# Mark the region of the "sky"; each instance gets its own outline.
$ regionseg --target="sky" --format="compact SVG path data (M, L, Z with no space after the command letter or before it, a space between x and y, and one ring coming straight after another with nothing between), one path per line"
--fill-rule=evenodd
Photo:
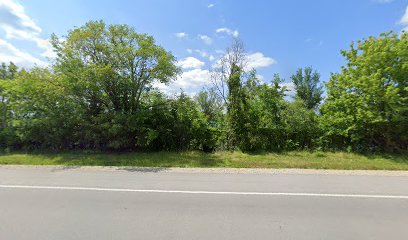
M52 32L62 37L72 28L83 25L90 20L103 20L109 24L127 24L133 26L138 32L152 35L157 43L175 55L183 72L177 80L168 86L156 85L168 94L183 91L193 94L210 85L209 74L211 68L222 55L231 42L231 37L238 37L243 41L248 54L248 66L256 69L261 80L269 83L275 73L281 74L290 88L290 76L300 67L311 66L320 72L322 81L328 81L331 73L338 72L345 62L339 51L348 48L352 42L392 30L398 32L408 28L408 0L254 0L250 1L226 0L135 0L131 1L117 0L113 1L97 0L0 0L0 62L12 61L21 67L28 68L35 66L49 66L55 55L48 40Z

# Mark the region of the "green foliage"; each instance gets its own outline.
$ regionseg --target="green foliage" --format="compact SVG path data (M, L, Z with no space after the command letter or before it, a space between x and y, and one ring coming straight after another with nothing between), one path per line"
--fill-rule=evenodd
M327 85L327 97L319 110L316 109L322 100L322 88L319 74L311 68L299 69L291 78L295 86L296 94L294 99L289 98L281 77L277 73L270 83L260 81L255 70L244 72L246 57L242 42L236 40L220 61L221 67L211 76L215 87L202 91L192 98L184 93L170 97L153 87L157 83L168 83L178 77L180 71L172 54L156 44L152 36L137 33L133 28L126 25L107 25L101 21L91 21L70 31L63 42L54 35L52 41L57 58L54 64L48 68L33 68L27 71L18 69L16 65L2 63L0 69L0 148L65 150L74 149L128 151L174 151L197 150L212 152L216 150L269 151L280 151L310 149L341 149L349 152L373 150L390 151L408 151L408 34L383 34L378 38L371 37L352 45L350 50L342 51L348 63L339 73L333 74Z
M198 106L199 110L203 113L207 120L211 125L211 126L215 127L219 126L220 122L222 120L224 112L224 106L223 101L217 94L214 88L209 88L211 89L201 91L195 96L195 100Z
M314 110L308 108L302 100L298 99L296 101L287 103L282 115L285 122L286 143L285 149L292 150L307 149L311 149L317 147L317 141L320 136L320 131L318 127L318 117Z
M14 145L16 138L14 130L8 123L11 113L9 109L8 99L6 95L6 86L9 85L11 80L13 80L18 72L17 66L11 61L8 65L3 62L0 66L0 148L6 148Z
M231 74L227 82L228 88L228 102L227 109L229 128L229 138L231 146L236 146L244 150L248 148L250 139L249 136L250 129L249 128L250 123L249 114L249 105L248 100L249 97L244 86L243 85L241 77L242 77L242 70L236 65L232 66Z
M321 109L322 114L321 125L324 132L324 141L330 147L346 148L351 147L355 150L408 150L408 84L407 80L408 72L408 33L399 34L387 33L377 38L371 37L356 44L351 43L350 50L341 51L347 61L347 65L343 67L341 73L333 74L327 85L328 97Z
M306 105L306 107L310 109L314 109L318 106L322 99L323 90L321 89L323 88L320 84L320 75L317 71L313 71L312 67L306 67L305 69L299 68L295 74L291 78L294 84L296 92L296 98L303 100Z
M175 79L180 70L175 65L175 57L156 44L152 36L137 33L133 28L126 25L107 25L102 21L90 21L84 26L71 30L68 34L65 41L60 41L54 34L52 42L58 56L55 70L68 78L70 86L79 99L83 99L83 104L88 105L91 113L96 114L105 111L112 111L124 113L137 112L140 108L140 100L142 95L152 89L152 83L157 82L166 83Z

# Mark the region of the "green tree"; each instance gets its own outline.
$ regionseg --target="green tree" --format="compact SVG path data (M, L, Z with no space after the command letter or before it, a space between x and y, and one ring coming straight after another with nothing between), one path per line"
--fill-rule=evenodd
M7 78L10 79L14 79L16 74L18 71L18 67L12 62L10 62L7 68Z
M208 88L210 89L200 91L195 97L195 101L197 102L199 110L203 113L206 118L207 118L208 122L214 126L218 125L220 120L222 117L224 109L223 101L216 92L217 91L213 88Z
M232 134L232 140L233 144L238 146L241 150L248 150L249 144L250 146L249 140L250 140L248 135L249 131L249 112L248 95L242 81L242 72L241 68L235 65L232 69L230 77L227 82L228 90L228 100L227 111L230 129Z
M5 62L2 62L0 66L0 79L2 79L3 80L8 78L8 73L7 66Z
M347 65L343 67L341 73L333 74L327 85L328 97L321 109L322 114L321 125L325 132L325 141L329 146L346 147L351 147L355 150L408 150L408 84L407 80L408 72L408 34L404 33L400 35L391 32L382 34L378 37L373 37L351 44L350 50L341 51L347 61Z
M152 90L154 83L159 82L167 84L178 76L180 70L175 64L176 59L172 54L156 44L153 38L146 34L139 34L131 27L127 25L107 25L102 21L91 21L82 26L71 30L66 37L65 41L61 41L54 35L51 40L58 56L54 68L55 73L65 78L71 99L84 114L81 118L86 122L83 136L90 145L95 147L119 149L130 149L137 148L140 141L140 131L144 131L141 124L144 120L149 99L149 94Z
M282 111L282 116L283 124L284 128L286 144L285 149L288 150L311 149L317 146L317 143L321 133L318 127L318 116L313 109L309 109L304 102L300 99L296 99L295 101L286 103L285 107Z
M15 133L13 128L8 126L10 118L12 113L9 109L8 99L6 95L6 91L5 87L9 81L15 78L18 71L17 66L11 62L7 65L4 61L0 66L0 147L7 147L7 145L12 145L12 143L15 139Z
M37 148L51 148L55 149L84 148L114 149L121 150L138 148L146 128L145 120L149 113L151 93L155 82L167 83L176 78L180 71L175 64L175 57L156 44L153 38L145 34L138 34L133 28L126 25L107 25L101 21L96 22L90 21L83 26L70 30L64 41L60 41L54 34L52 41L57 56L56 63L49 69L34 68L27 72L19 74L12 84L5 84L4 87L13 117L12 125L16 130L18 137L25 146ZM11 63L7 70L7 74L11 75L15 74L14 67Z
M320 103L322 99L323 88L320 84L320 75L317 71L313 71L312 67L306 67L305 69L299 68L295 74L291 76L291 78L294 84L296 92L296 97L301 99L305 102L306 106L310 109L315 109Z
M8 121L9 123L8 128L14 129L21 143L30 148L36 148L45 147L58 149L75 141L74 134L78 132L77 128L78 124L74 119L79 115L74 111L78 110L70 100L66 93L65 85L62 78L55 75L47 69L34 68L30 72L22 71L17 74L16 78L12 81L3 82L9 110L12 114L12 118Z
M255 134L251 137L252 141L252 148L255 150L284 150L286 146L286 143L284 127L283 111L286 106L286 102L284 98L286 95L286 88L281 86L282 80L278 74L275 74L270 85L266 83L259 85L255 95L251 96L251 112L252 127Z
M180 71L175 64L176 59L172 54L156 44L152 36L137 33L132 27L125 25L107 25L102 21L91 21L82 26L71 30L66 37L66 41L60 41L54 34L52 41L57 53L57 60L56 71L62 73L69 78L70 83L79 97L85 99L86 103L90 108L91 112L98 113L105 111L113 111L125 113L137 112L140 108L140 100L144 93L151 89L154 82L167 83L176 78Z

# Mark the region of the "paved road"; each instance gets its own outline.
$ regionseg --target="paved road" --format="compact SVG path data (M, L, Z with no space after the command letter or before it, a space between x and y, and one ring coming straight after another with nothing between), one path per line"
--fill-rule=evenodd
M325 174L282 173L272 174L235 174L144 171L130 169L121 171L88 169L62 168L0 167L0 239L10 240L29 239L53 240L84 239L265 239L403 239L408 236L408 176L372 176Z

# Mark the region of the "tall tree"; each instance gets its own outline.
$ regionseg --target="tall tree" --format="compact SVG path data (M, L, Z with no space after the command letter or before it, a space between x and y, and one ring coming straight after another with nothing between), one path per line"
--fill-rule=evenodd
M343 67L341 72L333 75L327 85L327 99L321 109L322 115L321 122L328 144L332 146L345 147L351 147L355 150L390 150L401 149L408 150L408 83L407 79L408 73L408 33L396 34L391 32L382 34L378 37L373 37L360 41L356 44L352 43L349 50L342 51L342 55L347 59L347 65Z
M217 62L214 66L214 68L211 73L211 80L214 87L217 91L218 95L222 98L226 106L228 105L229 95L228 81L238 70L241 76L246 68L247 62L247 55L244 46L243 42L238 38L233 38L231 45L227 48L225 53Z
M80 98L86 100L86 104L91 108L94 113L98 113L104 110L126 113L137 112L140 108L140 101L142 96L151 89L154 82L167 83L176 78L180 71L175 64L176 59L172 54L156 44L152 36L137 33L134 28L127 25L107 25L102 21L89 21L83 26L71 30L68 34L65 41L60 41L54 34L52 41L57 53L57 61L56 70L68 77L70 82L77 92L81 94Z
M291 78L295 86L296 93L296 97L301 99L306 103L307 108L311 109L315 109L320 103L322 99L323 89L322 91L323 86L320 83L320 75L317 71L313 71L312 67L306 67L305 69L299 68L295 74L291 76Z

